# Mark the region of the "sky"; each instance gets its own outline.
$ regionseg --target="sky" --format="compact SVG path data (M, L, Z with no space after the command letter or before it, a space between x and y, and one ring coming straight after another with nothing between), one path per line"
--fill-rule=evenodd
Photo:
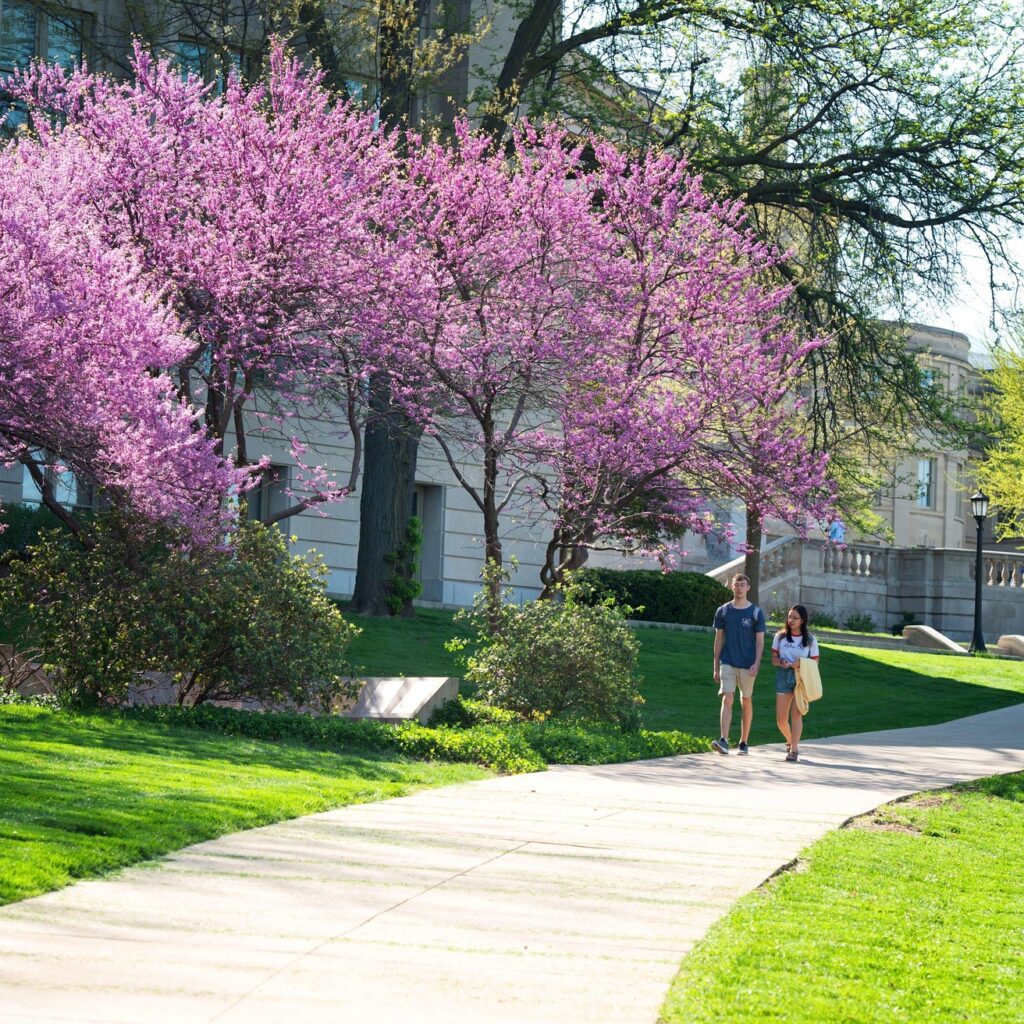
M915 314L915 320L933 326L955 330L967 335L971 342L972 356L979 359L985 356L998 337L992 326L992 305L988 282L988 270L986 262L979 251L966 251L963 257L964 279L950 303L942 306L923 304ZM1015 280L1011 277L1003 281L1002 301L1011 307L1015 304L1013 292ZM1024 267L1024 241L1017 240L1008 245L1019 266ZM1022 297L1016 297L1016 304L1020 303Z

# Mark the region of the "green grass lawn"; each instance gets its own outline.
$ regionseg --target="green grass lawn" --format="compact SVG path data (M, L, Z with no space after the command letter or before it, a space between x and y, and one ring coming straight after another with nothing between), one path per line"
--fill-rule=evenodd
M473 633L466 624L453 622L454 612L435 609L417 609L416 617L409 619L374 618L352 615L341 605L345 618L359 626L364 632L349 646L348 658L360 675L392 675L459 676L463 673L455 655L444 650L444 642L455 635L469 637Z
M356 801L391 797L415 787L479 778L487 773L471 765L412 762L395 754L346 754L284 742L263 742L242 736L223 736L171 724L103 716L76 716L27 707L0 707L0 903L22 898L221 834ZM1024 663L833 646L825 643L821 663L825 695L807 718L806 737L935 723L1016 703L1024 697ZM711 677L711 633L645 629L639 631L646 728L693 736L613 737L558 723L518 726L516 738L545 760L581 759L588 764L703 747L717 729L718 698ZM365 632L352 646L351 658L366 674L462 674L458 662L442 646L453 631L452 612L423 610L412 620L356 620ZM754 743L775 741L773 671L766 668L755 692Z
M825 697L812 707L805 724L805 738L937 723L1017 703L1024 698L1024 663L1019 662L831 645L823 640L820 663ZM719 701L712 677L712 633L651 628L638 629L645 727L656 730L676 730L702 736L716 734ZM424 609L412 620L350 618L365 631L350 647L352 661L371 675L416 674L462 675L456 656L445 652L442 643L458 629L449 611ZM754 744L780 740L774 721L774 671L766 658L755 691ZM734 715L734 732L738 730L738 715Z
M1020 982L1024 968L1024 873L1020 869L1020 851L1024 845L1024 773L991 778L890 804L817 842L806 851L796 869L786 872L743 900L715 926L685 961L662 1010L662 1024L700 1024L725 1020L782 1024L897 1022L1020 1024L1024 1019Z
M805 738L938 723L1020 702L1024 697L1024 662L851 647L821 643L820 666L825 696L812 707L805 721ZM651 729L676 729L701 734L717 731L718 690L712 680L712 633L645 629L637 631L641 644L640 670L644 677L645 723ZM760 743L780 740L775 723L774 671L766 658L753 694L755 707L751 742ZM738 716L734 714L733 732L738 733Z
M396 757L343 755L284 744L265 743L102 716L77 716L24 706L0 706L0 905L60 887L80 878L91 877L216 836L346 804L400 796L414 789L487 777L489 773L472 765L413 762Z

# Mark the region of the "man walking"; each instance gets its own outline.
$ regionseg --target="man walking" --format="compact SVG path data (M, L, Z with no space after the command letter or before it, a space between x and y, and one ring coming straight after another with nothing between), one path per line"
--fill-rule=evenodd
M711 743L712 749L723 755L728 754L730 747L728 739L730 731L734 697L737 687L741 696L741 726L738 753L745 756L748 752L748 742L752 719L752 695L763 652L766 625L764 615L760 608L748 600L750 581L746 574L736 573L730 583L734 598L717 609L714 619L715 636L714 647L713 680L718 684L721 698L720 721L720 737Z

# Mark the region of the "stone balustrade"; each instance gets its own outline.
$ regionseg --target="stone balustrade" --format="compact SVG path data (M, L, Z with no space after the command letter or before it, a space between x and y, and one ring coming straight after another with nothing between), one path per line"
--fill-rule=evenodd
M983 552L983 585L991 587L1004 587L1014 589L1024 589L1024 558L1011 557L1001 554ZM973 580L975 570L972 565L971 576Z
M976 552L967 549L895 548L856 543L841 547L793 538L779 538L762 550L759 600L764 608L781 608L803 602L814 613L827 613L841 624L855 615L871 617L877 628L885 629L912 621L928 625L957 640L970 638L973 623ZM987 635L1024 634L1024 556L991 551L983 553L984 628ZM708 575L723 576L742 569L742 557Z
M842 547L824 546L821 552L821 560L822 572L841 575L884 578L886 574L887 550L877 546L852 545Z

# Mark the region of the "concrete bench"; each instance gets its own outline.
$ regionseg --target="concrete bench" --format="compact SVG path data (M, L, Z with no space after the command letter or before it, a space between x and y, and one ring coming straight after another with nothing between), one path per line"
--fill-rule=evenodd
M903 638L906 643L911 646L954 654L967 656L967 652L964 648L933 628L925 625L910 625L903 629Z
M425 724L434 709L447 701L456 698L460 681L455 677L411 677L367 677L354 705L342 713L345 717L374 720L393 723L415 719Z
M1024 658L1024 635L1016 634L1008 634L1000 637L996 645L997 652L1016 657Z

